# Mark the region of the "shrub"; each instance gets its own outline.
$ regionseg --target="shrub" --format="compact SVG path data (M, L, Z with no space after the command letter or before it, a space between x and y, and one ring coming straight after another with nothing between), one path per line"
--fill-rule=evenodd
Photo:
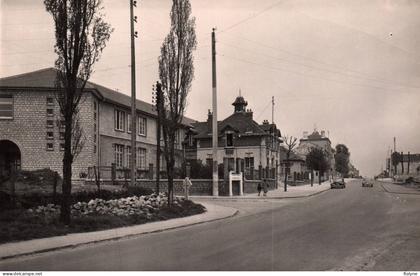
M134 187L128 187L128 189L113 191L105 190L101 190L99 194L97 191L80 191L72 194L71 199L72 203L81 202L87 202L91 200L96 198L100 198L106 200L117 199L126 197L135 196L149 195L154 192L150 189L136 186ZM44 205L51 204L59 204L61 201L61 194L57 193L56 198L52 194L34 193L26 194L20 195L16 197L17 206L21 206L24 208L31 208ZM12 198L6 193L0 193L0 205L2 210L11 209L14 207L12 203Z

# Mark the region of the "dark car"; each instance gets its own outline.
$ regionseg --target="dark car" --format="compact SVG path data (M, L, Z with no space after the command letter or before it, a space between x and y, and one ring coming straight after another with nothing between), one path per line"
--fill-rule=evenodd
M373 187L373 182L370 180L363 179L362 182L362 187Z
M331 183L331 189L344 189L345 187L345 182L343 181L333 181L335 182Z

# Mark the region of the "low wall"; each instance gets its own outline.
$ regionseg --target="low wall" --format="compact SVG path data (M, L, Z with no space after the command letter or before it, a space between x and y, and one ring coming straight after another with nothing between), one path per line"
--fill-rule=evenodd
M192 185L189 190L189 195L212 195L212 188L213 184L212 179L191 179ZM248 180L244 179L244 193L257 193L257 189L258 183L261 183L261 180ZM148 188L154 191L156 190L156 180L146 179L137 179L136 186L140 186L146 188ZM174 179L174 191L175 195L184 195L184 188L183 179ZM229 183L223 180L219 180L219 196L229 196ZM168 179L160 179L160 191L167 191L168 187ZM276 184L274 179L268 179L267 182L269 186L269 190L272 190L276 188ZM112 180L101 180L101 185L112 185ZM125 180L115 180L113 185L123 185L125 182ZM95 185L95 181L91 180L86 180L85 183L87 185Z

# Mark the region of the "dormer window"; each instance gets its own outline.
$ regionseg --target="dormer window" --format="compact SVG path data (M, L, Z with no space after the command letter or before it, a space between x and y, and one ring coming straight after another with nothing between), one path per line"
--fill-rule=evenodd
M226 133L226 147L233 147L233 133Z

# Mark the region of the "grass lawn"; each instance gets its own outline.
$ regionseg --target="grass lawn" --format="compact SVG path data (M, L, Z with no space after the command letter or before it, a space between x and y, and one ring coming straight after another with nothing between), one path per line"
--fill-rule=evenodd
M59 222L58 217L50 217L34 213L30 213L23 209L5 210L0 212L0 244L4 243L41 238L63 235L74 233L95 231L146 223L154 221L160 221L175 218L188 216L203 213L206 209L201 205L188 200L181 201L179 206L173 206L170 208L166 206L161 208L153 214L151 218L147 218L143 215L134 215L121 217L112 215L89 215L78 217L73 217L71 225L67 227Z

